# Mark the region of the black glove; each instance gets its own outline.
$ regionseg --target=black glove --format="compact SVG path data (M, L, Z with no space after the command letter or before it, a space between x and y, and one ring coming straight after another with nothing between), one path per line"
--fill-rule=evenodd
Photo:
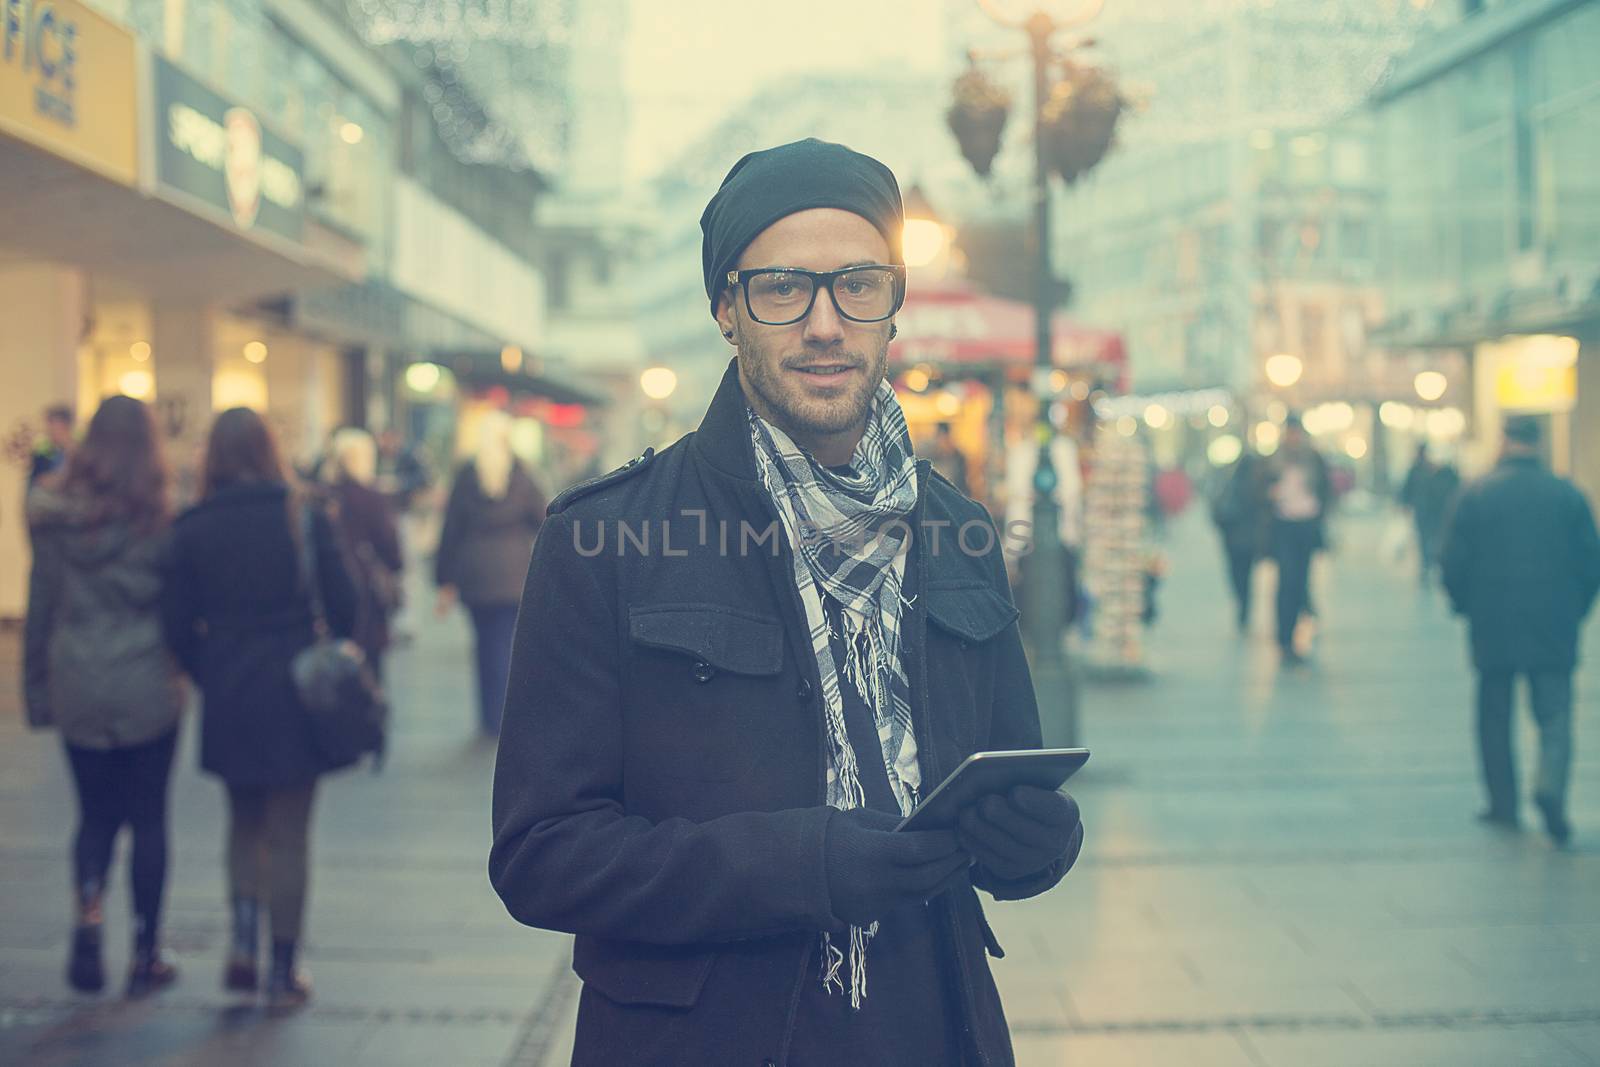
M879 811L863 808L832 812L827 825L824 847L827 880L832 911L839 920L861 927L877 920L904 903L930 900L964 878L972 857L962 848L953 830L892 832L902 819Z
M969 806L960 816L958 835L963 846L986 870L1002 881L1016 881L1033 876L1070 852L1074 860L1082 842L1083 832L1078 805L1068 794L1021 784L1004 795L991 795Z

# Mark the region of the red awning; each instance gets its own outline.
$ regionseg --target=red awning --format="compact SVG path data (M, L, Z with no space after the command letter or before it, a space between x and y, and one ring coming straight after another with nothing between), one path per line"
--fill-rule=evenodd
M1034 364L1034 311L1030 305L989 295L958 279L930 285L917 283L914 278L904 306L896 318L900 335L890 348L890 359L901 364L983 364L1024 367ZM1121 334L1080 325L1059 312L1054 321L1052 363L1063 368L1088 368L1099 363L1122 370L1126 363L1126 352Z

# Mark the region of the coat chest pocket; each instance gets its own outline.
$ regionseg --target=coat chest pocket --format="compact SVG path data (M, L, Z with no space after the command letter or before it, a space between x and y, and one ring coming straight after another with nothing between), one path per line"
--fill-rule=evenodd
M975 580L936 580L929 583L923 594L928 619L927 650L930 695L935 702L943 698L951 703L947 714L935 716L935 723L949 723L950 737L962 756L984 745L991 721L995 639L1018 618L1018 610L989 584Z
M771 742L770 716L776 712L777 685L783 666L784 631L778 618L720 605L693 603L634 605L629 610L632 670L627 682L631 706L637 713L635 737L650 749L647 758L653 770L668 777L705 781L732 781L749 773Z

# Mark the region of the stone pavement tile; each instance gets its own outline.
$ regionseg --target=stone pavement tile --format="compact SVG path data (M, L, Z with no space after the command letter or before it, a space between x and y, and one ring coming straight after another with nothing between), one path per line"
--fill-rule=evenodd
M440 1067L447 1064L451 1067L500 1067L513 1049L521 1030L521 1023L482 1022L469 1025L431 1026L392 1022L375 1028L351 1060L347 1061L348 1067Z
M1042 1035L1022 1033L1012 1035L1018 1067L1254 1067L1255 1062L1236 1038L1224 1033L1168 1034L1104 1034Z
M1526 1026L1499 1030L1468 1029L1423 1031L1394 1031L1364 1030L1328 1033L1251 1033L1247 1038L1265 1067L1492 1067L1579 1067L1590 1062L1544 1031Z
M1344 984L1316 976L1294 979L1269 978L1251 983L1202 984L1197 982L1165 983L1120 979L1113 983L1089 974L1082 979L1067 981L1067 992L1086 1026L1143 1022L1193 1022L1218 1019L1275 1018L1339 1019L1357 1023L1369 1015Z
M440 975L428 966L380 967L313 960L309 962L319 1002L343 1008L413 1010L468 1013L479 1011L523 1013L539 998L547 981L547 974L520 978L489 976Z
M1483 976L1462 972L1445 972L1424 976L1402 970L1384 970L1351 978L1352 991L1377 1014L1387 1016L1459 1012L1600 1010L1600 984L1573 984L1559 973L1549 978L1523 977L1513 980L1496 976Z
M1077 1014L1067 996L1064 985L1059 978L1038 969L1024 970L1005 968L1006 961L996 961L993 972L1007 1019L1013 1026L1061 1027L1077 1020Z
M1600 1066L1600 1024L1585 1024L1583 1025L1556 1025L1545 1028L1545 1032L1554 1040L1570 1048L1584 1058L1583 1062Z

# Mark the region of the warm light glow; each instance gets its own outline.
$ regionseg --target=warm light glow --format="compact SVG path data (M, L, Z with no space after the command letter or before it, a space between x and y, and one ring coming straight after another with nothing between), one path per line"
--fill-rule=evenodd
M1225 467L1237 461L1243 452L1243 442L1236 436L1228 434L1219 436L1211 442L1207 449L1207 457L1212 465L1218 467Z
M1125 437L1132 437L1137 433L1138 425L1137 419L1130 415L1124 415L1117 420L1116 425L1116 429L1119 434Z
M1397 430L1410 430L1415 422L1417 413L1411 406L1394 401L1383 402L1379 409L1379 419L1385 427Z
M1448 382L1445 375L1436 371L1425 371L1416 375L1414 382L1414 388L1417 394L1422 400L1430 402L1436 401L1442 397L1448 388Z
M640 387L648 398L659 401L665 400L672 395L678 385L678 378L675 372L668 367L658 366L645 370L640 376Z
M518 373L523 368L524 358L523 350L514 345L507 345L501 350L500 359L503 370L508 374Z
M429 393L438 386L441 376L441 369L437 364L423 362L411 364L406 370L404 375L407 386L414 391L420 393Z
M1089 384L1086 380L1080 379L1073 382L1070 390L1070 394L1075 400L1082 401L1088 397L1090 392L1090 388Z
M251 341L244 346L243 353L245 359L252 363L259 364L267 360L268 350L266 344L260 341Z
M1360 460L1368 454L1368 444L1365 439L1358 437L1352 437L1345 442L1345 452L1351 459Z
M1276 451L1281 439L1281 430L1279 424L1274 422L1259 422L1255 428L1255 439L1257 448L1265 455L1269 455Z
M1230 415L1227 408L1222 405L1214 405L1209 410L1207 418L1211 426L1218 428L1223 428L1227 426L1230 420Z
M1299 357L1285 353L1272 356L1266 360L1264 368L1267 379L1273 385L1279 388L1288 388L1297 383L1303 375L1304 366Z
M149 359L152 351L151 346L148 342L140 341L131 345L129 351L130 357L137 362L143 362Z
M1056 393L1061 393L1067 389L1069 382L1069 376L1065 370L1055 369L1049 374L1049 382L1051 390Z
M919 368L913 368L905 373L904 382L907 388L913 392L920 393L926 391L930 384L930 376L926 371Z
M1428 412L1426 418L1426 428L1430 437L1446 439L1460 436L1466 430L1466 419L1463 412L1456 408L1445 408L1439 410Z
M1171 413L1162 405L1153 403L1146 407L1144 414L1144 419L1147 425L1154 429L1164 429L1171 421Z
M927 266L939 258L948 247L949 235L945 226L933 220L910 218L905 221L902 233L902 249L906 265L913 268Z
M119 378L119 388L122 394L135 399L144 400L149 398L154 388L154 377L148 370L133 370L125 373Z
M935 408L939 415L948 418L960 414L961 400L955 393L946 391L939 394L935 401Z
M1303 424L1306 431L1314 436L1341 432L1349 429L1354 425L1355 413L1351 404L1341 402L1320 404L1305 412L1302 417Z
M353 122L345 122L340 129L340 135L344 143L353 146L358 144L364 139L364 132L361 126Z

